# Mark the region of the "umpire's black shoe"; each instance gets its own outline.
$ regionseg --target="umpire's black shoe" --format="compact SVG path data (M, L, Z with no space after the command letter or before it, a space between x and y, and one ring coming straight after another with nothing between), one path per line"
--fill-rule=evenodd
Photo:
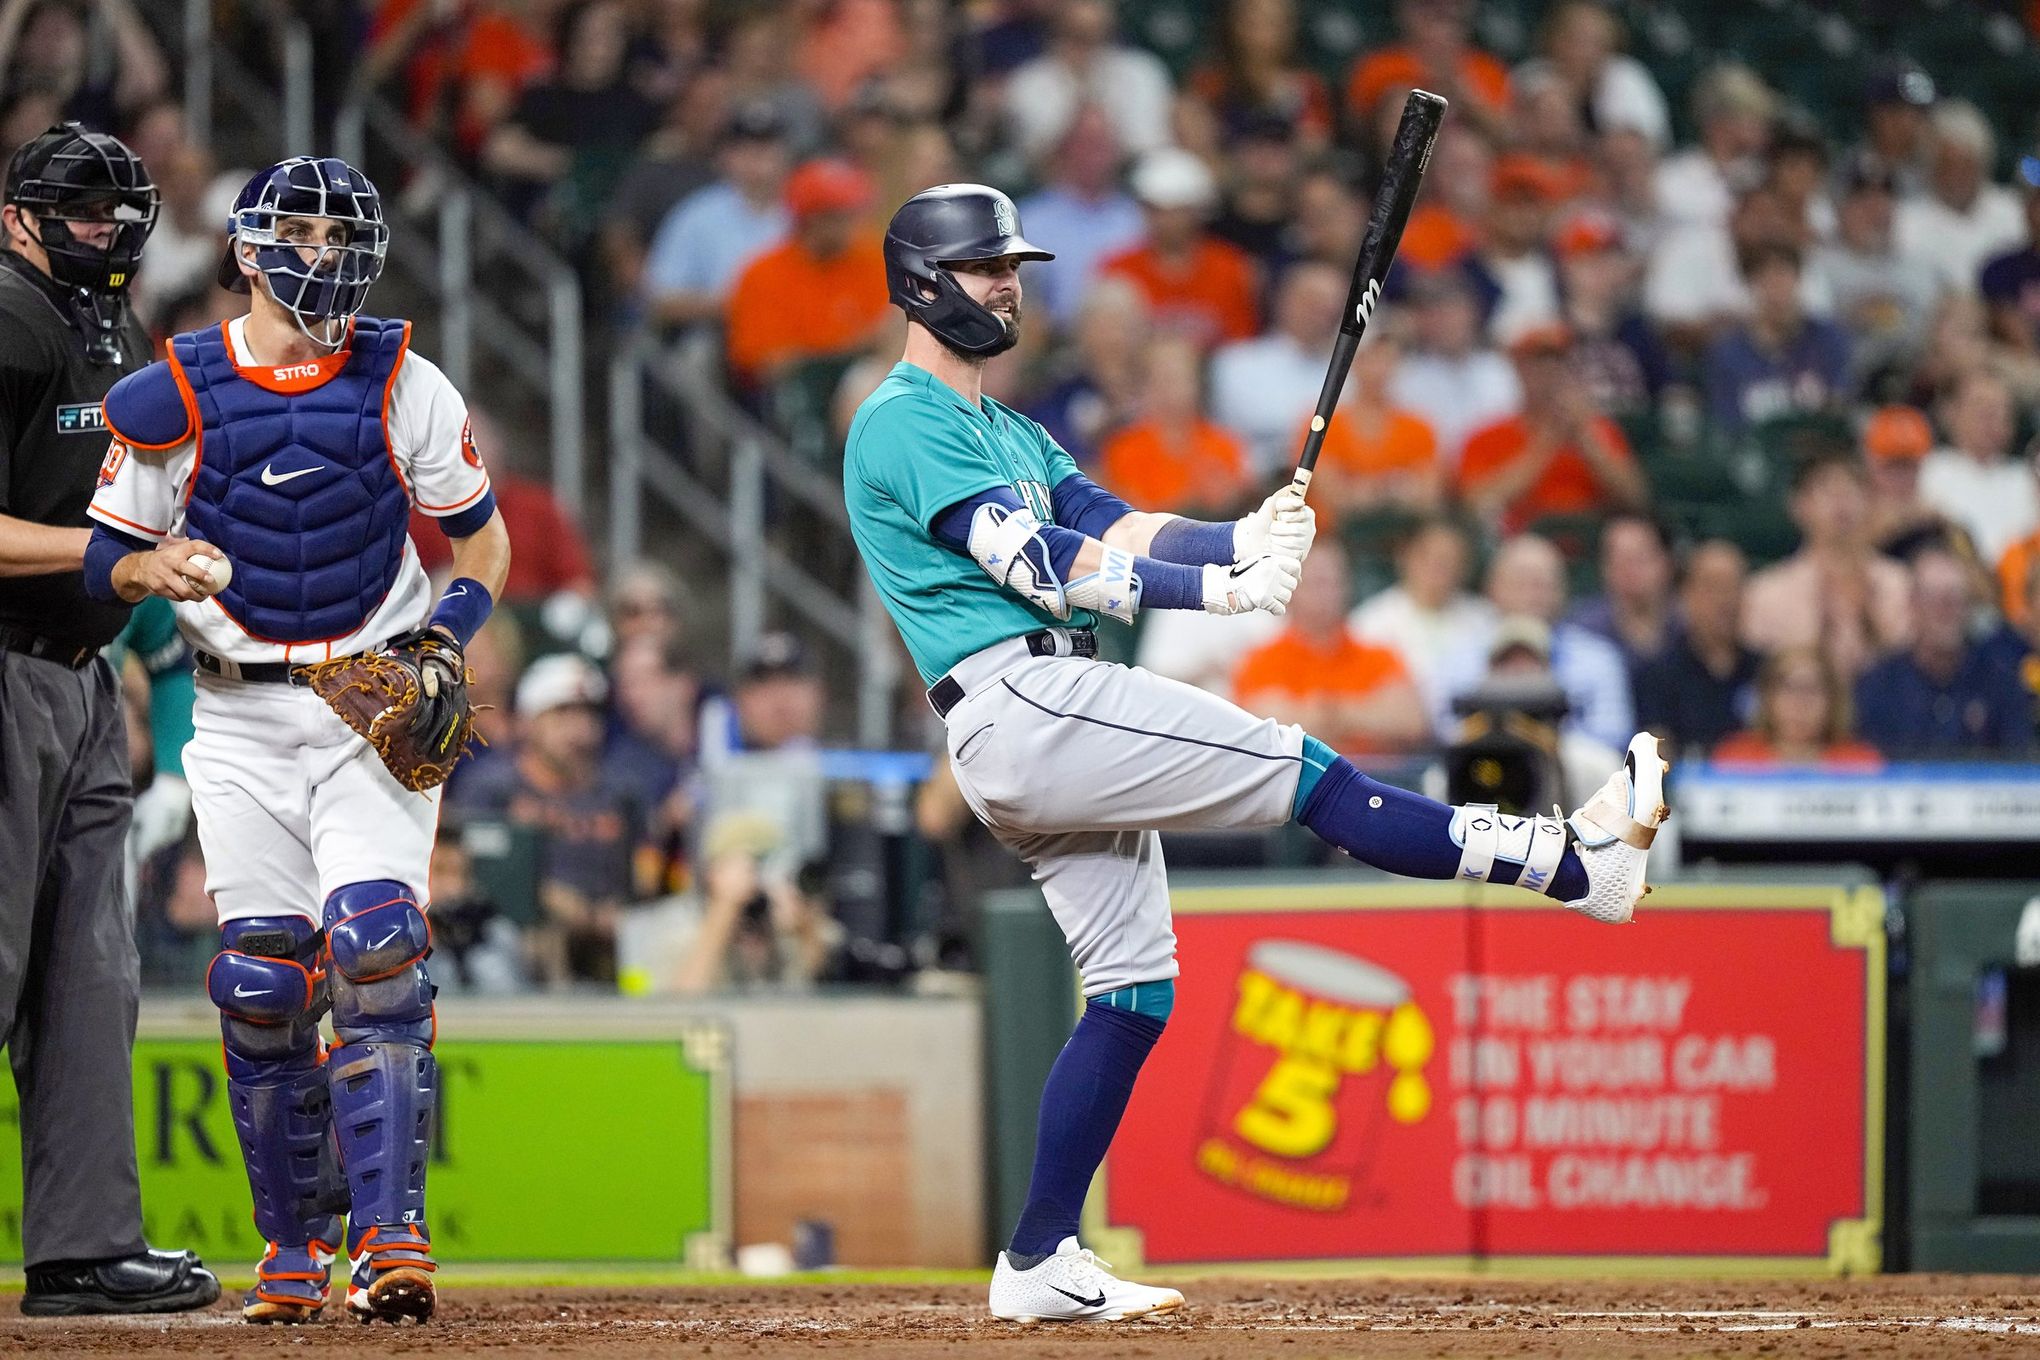
M93 1261L56 1262L28 1268L21 1312L31 1316L162 1313L204 1308L218 1300L221 1290L217 1279L192 1252L149 1249L129 1256Z

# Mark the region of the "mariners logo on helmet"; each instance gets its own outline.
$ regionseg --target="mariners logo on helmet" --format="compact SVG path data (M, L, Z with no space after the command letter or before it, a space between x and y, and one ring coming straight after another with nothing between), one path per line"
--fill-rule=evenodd
M981 359L1004 351L1017 342L1017 331L969 296L949 267L959 263L999 259L1048 260L1055 257L1022 238L1017 210L1004 192L981 184L951 184L927 189L907 200L891 219L883 245L891 300L959 354Z

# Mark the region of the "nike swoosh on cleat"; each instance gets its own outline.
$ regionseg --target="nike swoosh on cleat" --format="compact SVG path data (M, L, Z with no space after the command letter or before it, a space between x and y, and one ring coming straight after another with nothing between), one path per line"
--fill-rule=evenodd
M325 465L321 464L280 474L276 474L272 464L264 466L260 479L264 485L273 487L305 475L325 469Z
M1080 1305L1089 1308L1103 1307L1106 1302L1106 1297L1102 1292L1094 1298L1086 1298L1078 1294L1053 1286L1049 1287L1055 1291L1074 1301Z

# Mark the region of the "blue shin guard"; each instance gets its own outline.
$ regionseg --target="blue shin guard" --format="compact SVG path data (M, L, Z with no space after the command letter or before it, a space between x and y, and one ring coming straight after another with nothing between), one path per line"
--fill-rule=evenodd
M300 916L236 919L223 926L223 947L208 970L208 994L220 1010L230 1104L250 1184L256 1225L269 1245L244 1306L245 1315L257 1321L303 1321L325 1303L329 1267L341 1244L338 1214L347 1208L347 1193L339 1172L318 1026L329 997L320 961L324 944L315 925Z
M433 1270L426 1220L425 1182L436 1106L437 1070L431 1050L434 1034L433 989L423 963L430 950L430 926L408 887L390 880L349 884L332 893L325 904L335 1031L339 1041L327 1065L334 1119L351 1200L348 1251L356 1266L349 1307L365 1312L367 1291L378 1276L402 1267Z

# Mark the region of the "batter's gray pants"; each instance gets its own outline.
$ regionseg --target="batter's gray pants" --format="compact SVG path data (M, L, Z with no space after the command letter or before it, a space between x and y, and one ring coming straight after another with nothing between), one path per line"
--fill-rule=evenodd
M0 1026L19 1093L24 1205L22 1230L26 1264L123 1256L144 1249L132 1101L132 1052L137 1018L139 967L131 912L122 883L123 847L131 813L131 782L122 702L112 668L103 658L80 670L0 650Z
M1255 716L1209 693L1138 668L1072 657L1034 657L1018 638L974 653L949 672L966 694L946 715L948 750L959 789L978 817L1029 865L1069 945L1087 997L1179 975L1160 831L1216 831L1276 827L1289 820L1302 766L1302 728Z

